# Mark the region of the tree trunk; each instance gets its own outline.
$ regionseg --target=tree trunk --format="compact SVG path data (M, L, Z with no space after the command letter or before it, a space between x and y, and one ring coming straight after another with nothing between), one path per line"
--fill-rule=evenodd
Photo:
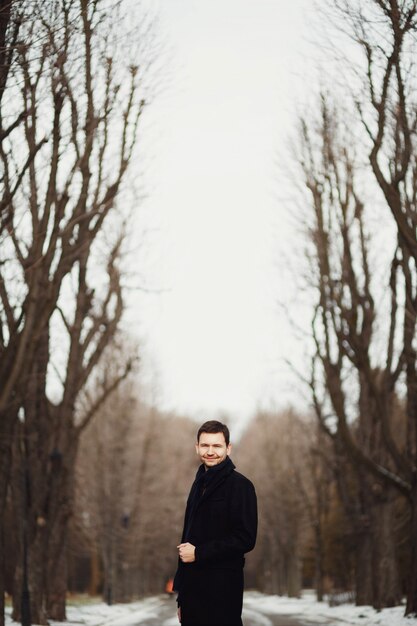
M407 601L405 615L417 615L417 481L415 475L414 477L413 492L411 498L412 513L411 530L411 559L410 574L408 578L409 582L409 586L407 592Z
M317 520L317 523L314 529L315 533L315 584L317 601L323 601L324 591L324 552L322 532L321 526L321 522Z
M60 450L53 448L53 440L39 437L46 420L54 420L53 407L48 407L42 390L36 389L34 393L29 383L28 396L32 402L32 407L25 407L25 422L22 426L22 440L25 444L19 454L19 447L15 447L13 470L14 510L17 525L21 524L18 564L15 574L15 584L13 598L13 620L20 621L22 614L21 601L24 595L25 567L24 553L27 552L27 576L30 601L31 621L35 624L46 624L49 617L57 621L65 620L66 587L67 583L66 566L66 541L68 521L72 511L74 460L77 439L68 435L69 445L63 435L55 444L60 446ZM36 384L36 376L31 379Z
M301 566L298 549L298 547L296 544L288 551L287 562L287 574L288 578L287 582L288 588L288 597L293 598L299 598L301 594L302 583L301 578Z
M106 604L110 606L113 604L113 594L114 572L114 559L113 538L111 529L107 537L107 544L105 547L103 554L104 583L103 588L103 599Z
M369 527L361 530L357 536L355 556L355 584L356 606L368 605L372 605L373 601L373 579L372 556L372 546L373 548L372 536Z
M43 528L37 534L36 541L30 541L27 550L28 559L27 560L28 587L30 596L30 610L31 620L33 624L37 624L44 625L48 624L45 606L45 598L43 593L44 583L44 561L43 557L44 549L44 545ZM22 600L24 592L24 564L23 545L21 545L18 560L18 565L15 572L12 619L16 621L21 621L22 615Z
M0 626L4 626L5 622L5 560L5 553L4 530L4 521L3 508L4 507L0 506Z
M373 516L374 568L374 596L373 607L378 610L382 608L395 606L400 604L402 595L400 585L395 546L395 537L393 519L393 504L389 500L385 499L376 503L373 510Z
M5 560L4 525L6 509L6 505L7 491L10 478L11 456L11 450L14 433L15 418L15 414L0 414L0 420L2 435L0 438L0 621L0 625L4 626L5 614L5 605L4 601L5 595L5 569L6 565Z
M79 439L72 430L68 427L65 438L62 436L60 444L62 452L58 456L53 473L53 479L50 484L50 527L45 558L47 564L45 597L48 618L58 621L66 621L67 568L67 551L68 525L73 512L74 492L74 475L75 461Z
M371 520L371 499L369 493L369 487L367 479L360 468L355 468L356 484L352 494L348 482L348 470L349 466L340 447L340 440L337 440L336 457L338 461L336 472L337 485L339 496L344 508L345 514L354 533L354 543L355 547L354 556L355 590L356 606L373 605L373 575L372 558L373 550Z
M98 595L99 588L101 580L101 575L99 558L96 549L94 548L91 553L90 558L90 572L89 595L94 596Z
M27 426L26 421L22 425L19 421L12 452L12 473L11 484L14 522L18 530L17 535L18 545L16 566L14 575L13 596L13 607L12 618L16 621L22 621L22 615L29 621L35 624L47 624L43 595L44 575L45 528L38 521L38 513L34 511L33 494L32 490L34 477L27 435ZM30 620L28 614L30 610Z
M66 621L66 603L67 581L67 565L66 542L66 529L64 529L64 536L62 542L59 546L54 546L53 552L56 553L56 557L50 558L48 562L48 583L46 595L46 600L47 614L49 618L55 621Z

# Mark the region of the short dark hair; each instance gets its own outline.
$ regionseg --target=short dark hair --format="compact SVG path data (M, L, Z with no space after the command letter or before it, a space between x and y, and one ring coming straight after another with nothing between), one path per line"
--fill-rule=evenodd
M211 434L219 433L223 433L227 447L229 445L230 439L230 433L228 427L220 422L215 420L211 420L205 422L199 429L197 433L197 442L199 442L200 435L203 433L213 433Z

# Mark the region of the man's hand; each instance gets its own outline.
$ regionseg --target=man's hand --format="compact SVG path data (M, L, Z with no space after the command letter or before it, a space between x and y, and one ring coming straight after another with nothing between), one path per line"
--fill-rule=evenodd
M195 546L187 542L188 543L183 543L178 545L177 547L179 551L179 556L182 562L186 563L190 563L195 561Z

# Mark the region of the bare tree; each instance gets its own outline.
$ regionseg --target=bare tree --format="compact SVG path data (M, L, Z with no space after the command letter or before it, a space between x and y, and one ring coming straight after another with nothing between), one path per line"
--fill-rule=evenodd
M11 0L1 0L0 5L0 144L22 120L23 116L19 116L11 122L3 120L2 102L10 69L14 58L15 46L19 31L20 21L16 7L21 3ZM4 513L6 502L6 488L9 477L11 443L13 435L13 426L16 410L14 404L9 404L10 419L2 419L2 413L0 409L0 474L3 478L0 482L0 512ZM4 534L1 530L0 522L0 623L4 625L4 593L5 585L4 574L6 566L5 555ZM0 354L4 344L3 330L0 324ZM0 204L4 210L4 203L0 199Z
M120 258L123 251L123 233L119 225L127 215L115 207L137 141L139 121L145 105L141 85L144 63L129 64L129 56L121 47L117 25L119 5L110 7L103 2L52 0L48 4L32 2L30 19L21 22L15 46L16 58L8 73L6 97L2 98L2 121L20 109L20 123L12 125L1 143L0 157L4 173L2 183L0 296L2 301L1 324L0 412L2 423L2 463L9 459L18 407L24 407L24 437L29 456L33 498L28 517L33 531L29 535L40 544L29 548L29 570L35 573L40 553L47 563L46 590L39 580L32 597L33 618L39 623L45 622L46 612L60 620L65 614L65 587L62 542L71 508L73 468L79 433L130 368L130 362L112 381L108 378L103 396L90 405L80 405L81 396L105 349L120 323L123 307ZM51 391L51 373L58 360L56 381L62 392ZM1 472L1 495L5 493L8 472ZM51 573L63 571L61 580ZM59 331L63 342L55 341Z
M355 151L353 136L334 107L323 96L319 121L308 124L304 121L301 126L303 150L300 161L309 195L308 205L311 209L311 218L307 232L312 270L312 279L317 295L312 330L316 350L313 362L311 385L316 412L322 426L337 445L341 443L360 473L358 479L362 494L359 520L363 522L357 537L362 541L362 563L368 563L368 568L357 567L358 573L363 572L363 579L357 581L357 601L381 606L386 603L393 605L400 600L399 582L391 530L387 532L392 526L392 488L408 498L411 486L404 462L405 438L398 429L394 430L396 393L403 366L404 348L399 349L396 341L401 307L398 292L398 257L395 251L391 268L391 302L386 316L383 307L378 312L375 303L375 287L372 281L363 184L370 181L358 175L364 169ZM382 341L378 323L385 324L385 355L377 368L375 361L376 344Z
M392 263L391 284L394 306L398 307L397 294L401 288L401 298L405 302L403 318L395 336L387 350L387 371L393 363L392 353L398 341L403 345L397 369L404 373L406 386L407 444L400 452L394 445L385 411L382 411L381 423L383 436L402 481L402 488L409 501L412 514L412 561L407 599L407 614L417 612L417 541L417 483L415 479L417 464L417 375L415 342L417 311L417 249L416 226L417 195L416 156L417 101L415 89L416 71L415 67L417 8L415 0L368 0L364 2L336 0L328 4L340 31L346 32L362 54L362 63L350 64L356 79L350 83L350 95L362 123L363 141L367 140L369 164L376 183L395 222L397 230L397 251ZM381 388L390 386L390 378L384 373ZM391 323L395 326L395 317L393 313Z

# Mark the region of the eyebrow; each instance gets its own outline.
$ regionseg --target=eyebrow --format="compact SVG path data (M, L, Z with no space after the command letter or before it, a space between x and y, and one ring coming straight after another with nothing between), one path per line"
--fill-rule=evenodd
M207 446L212 445L214 447L222 447L223 444L219 443L210 444L208 443L201 443L198 445L203 446Z

